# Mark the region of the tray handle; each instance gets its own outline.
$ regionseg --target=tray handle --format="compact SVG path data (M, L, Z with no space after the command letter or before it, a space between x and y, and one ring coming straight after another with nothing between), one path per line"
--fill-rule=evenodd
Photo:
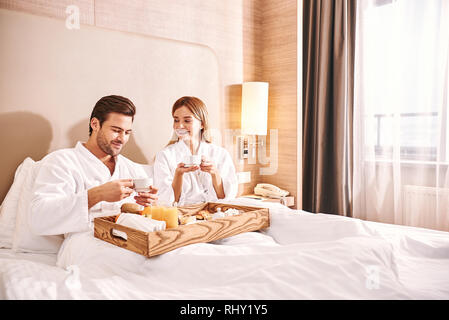
M118 230L119 229L111 228L110 230L110 234L112 238L120 239L121 240L126 241L128 240L128 236L126 232Z

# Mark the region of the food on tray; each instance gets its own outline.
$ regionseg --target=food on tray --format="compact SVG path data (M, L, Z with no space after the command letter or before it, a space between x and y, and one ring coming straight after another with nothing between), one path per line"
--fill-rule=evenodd
M204 220L211 220L212 218L212 214L208 212L206 212L203 214Z
M218 219L230 216L239 215L241 212L239 210L232 208L230 208L224 211L224 212L220 209L222 208L217 208L217 211L212 215L212 219Z
M141 214L142 210L142 206L139 205L135 203L123 203L121 207L121 212L131 213L140 214Z
M119 216L116 222L118 224L145 232L161 231L166 229L166 225L165 221L159 221L151 219L148 219L143 216L138 215L134 214L124 213Z
M226 216L224 212L221 211L221 208L217 208L217 211L213 214L212 218L215 219L224 218Z
M239 210L231 208L227 209L224 213L225 213L225 216L229 216L236 215L240 214Z
M211 220L213 215L206 210L202 210L195 214L196 219L199 220Z
M145 217L160 221L165 221L166 223L167 228L176 228L178 225L178 209L175 207L152 206L147 206L142 212L142 216L143 214Z
M190 216L185 215L177 217L179 218L179 222L181 225L185 225L191 223L196 222L196 217L194 216Z
M95 229L95 237L150 258L189 244L215 241L238 234L268 228L270 224L270 218L268 209L256 207L242 207L240 213L251 212L255 213L244 217L240 215L226 218L225 213L228 209L239 209L239 206L224 206L217 203L198 203L200 204L176 207L152 206L146 208L142 207L142 215L123 213L117 216L98 217L94 219ZM167 224L165 219L169 220L170 213L176 213L176 220L182 227L174 228ZM120 224L135 229L135 234L131 237L125 232L125 228L118 226ZM223 219L215 222L208 220L219 211L223 215ZM156 230L151 224L166 225L166 230ZM126 243L110 236L112 232L114 236L126 236ZM147 218L148 213L152 215L152 219ZM117 217L116 224L110 224ZM227 213L236 213L237 211L232 210ZM129 204L122 209L129 208ZM187 226L195 223L199 225ZM201 220L196 220L197 215ZM135 223L131 227L131 222ZM154 219L155 217L161 220Z
M221 208L217 208L215 213L211 213L207 210L203 209L196 213L189 215L179 215L178 208L176 207L152 206L143 207L135 203L124 203L121 207L121 213L129 213L138 214L150 219L161 221L165 221L167 229L171 228L175 228L179 225L185 225L191 223L210 220L235 215L240 213L237 209L230 208L223 212ZM116 222L120 215L116 215L115 220Z

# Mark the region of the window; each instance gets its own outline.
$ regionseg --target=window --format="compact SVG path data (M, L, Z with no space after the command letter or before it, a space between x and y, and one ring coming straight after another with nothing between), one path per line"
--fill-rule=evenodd
M360 66L363 78L364 112L366 124L366 146L374 147L376 159L390 159L399 156L401 160L436 161L449 161L446 128L448 122L447 113L447 73L444 69L447 65L448 58L441 47L448 44L440 41L442 32L442 14L443 0L424 1L420 0L394 1L374 1L372 6L366 9L362 17L363 23L362 52L359 53L363 60Z

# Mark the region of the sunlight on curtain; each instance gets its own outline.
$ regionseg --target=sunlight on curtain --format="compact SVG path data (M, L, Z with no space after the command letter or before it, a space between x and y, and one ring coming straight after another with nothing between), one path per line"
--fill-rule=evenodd
M359 2L357 21L355 71L354 126L354 184L353 203L354 217L368 220L436 229L449 231L449 133L448 122L449 0L365 0Z

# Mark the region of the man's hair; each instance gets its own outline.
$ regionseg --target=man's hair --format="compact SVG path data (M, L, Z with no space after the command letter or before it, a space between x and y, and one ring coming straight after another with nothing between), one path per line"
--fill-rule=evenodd
M98 119L100 123L100 127L107 118L108 114L114 112L133 117L132 118L133 121L136 113L136 108L132 102L128 99L122 96L114 95L109 95L101 98L95 105L90 117L89 124L89 136L91 135L93 130L91 126L91 121L94 117Z

